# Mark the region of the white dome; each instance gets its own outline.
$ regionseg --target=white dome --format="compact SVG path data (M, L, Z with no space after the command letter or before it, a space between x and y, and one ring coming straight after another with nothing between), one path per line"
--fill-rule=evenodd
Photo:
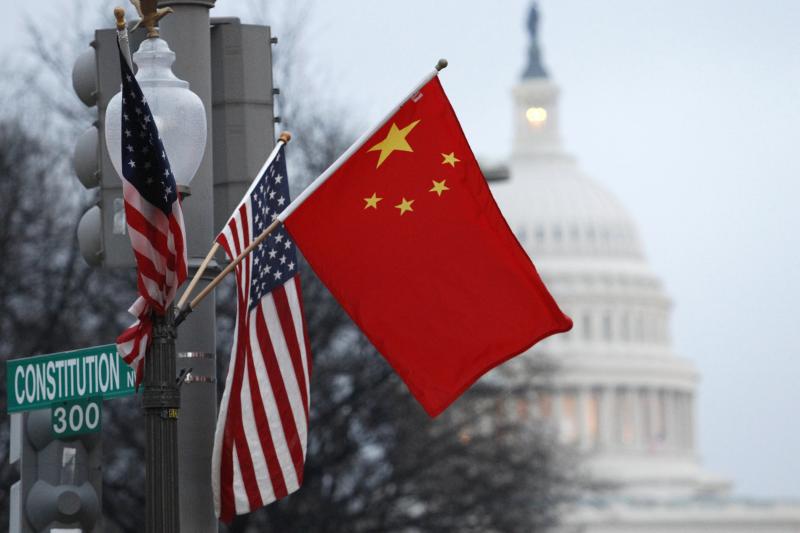
M669 337L670 303L660 281L646 262L634 223L622 205L608 191L582 173L574 160L563 152L558 129L558 89L547 77L538 46L538 10L534 3L529 20L530 41L528 64L522 80L514 89L515 136L508 168L494 168L486 176L509 179L491 183L497 203L560 307L575 321L572 331L545 339L524 355L498 367L491 375L494 385L505 388L499 412L510 419L545 427L580 454L582 469L592 487L586 490L581 501L564 512L558 532L598 532L800 531L800 506L742 502L726 497L731 482L705 471L697 457L695 427L695 399L698 375L691 362L674 354Z
M611 194L598 184L582 174L573 159L565 157L542 160L525 160L514 163L511 170L512 180L493 185L493 192L510 226L528 252L535 258L552 255L623 257L634 259L643 259L643 254L635 226L623 207Z
M515 135L507 180L492 182L492 191L501 210L561 308L575 321L573 330L540 343L527 354L500 367L493 377L512 388L528 383L537 390L533 398L519 399L529 407L522 410L550 422L561 439L586 454L585 466L595 480L628 494L671 497L726 490L726 482L703 471L695 453L694 402L697 377L693 364L672 352L669 331L671 304L658 277L646 262L635 225L622 204L602 186L582 173L575 160L563 152L558 129L558 89L547 77L525 78L514 90ZM555 372L542 374L542 363L555 366Z

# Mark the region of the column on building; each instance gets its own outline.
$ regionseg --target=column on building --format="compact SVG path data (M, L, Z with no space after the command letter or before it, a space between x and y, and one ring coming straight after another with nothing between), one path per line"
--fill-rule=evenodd
M676 451L679 447L678 424L678 420L675 397L674 391L668 389L664 394L664 398L666 417L665 416L666 436L666 447L671 451Z
M616 411L615 404L615 391L613 387L609 385L600 389L600 412L599 435L601 447L606 450L614 448L615 443L616 428L617 426L615 416Z
M647 389L647 407L649 411L649 430L646 436L646 449L651 450L658 450L661 446L661 442L663 429L663 424L662 413L659 406L659 393L658 389L652 387Z
M686 415L687 423L687 451L693 453L695 449L695 422L694 411L695 407L694 402L694 396L691 392L687 394L687 411Z
M630 387L627 392L627 398L630 421L630 427L628 447L632 449L640 449L642 441L642 413L639 390L634 387Z

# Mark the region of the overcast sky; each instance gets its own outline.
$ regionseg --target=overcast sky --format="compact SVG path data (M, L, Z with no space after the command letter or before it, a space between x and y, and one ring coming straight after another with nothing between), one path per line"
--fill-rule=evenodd
M562 91L562 137L585 171L618 196L637 222L649 258L674 301L673 336L678 353L694 361L703 376L699 390L699 445L705 466L736 481L738 494L800 498L800 385L800 319L800 249L798 204L800 197L800 2L743 0L544 0L540 2L543 61ZM393 105L442 56L451 61L441 78L476 154L500 160L509 155L511 138L511 91L525 63L528 0L484 2L456 0L386 2L339 0L315 3L305 37L308 62L330 82L331 93L348 105L357 121L366 127ZM65 4L54 0L30 0L3 5L7 17L0 45L15 47L20 12ZM219 0L215 15L232 14L242 4L239 0ZM269 4L294 10L298 2L272 0ZM280 38L281 26L272 29Z

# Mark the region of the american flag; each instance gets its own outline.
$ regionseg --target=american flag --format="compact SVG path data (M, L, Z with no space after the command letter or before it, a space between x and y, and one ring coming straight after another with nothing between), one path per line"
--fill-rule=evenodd
M120 52L122 87L122 145L123 189L126 223L137 265L137 282L139 297L129 310L138 320L117 338L117 347L126 362L135 369L138 385L142 378L144 357L151 338L151 311L163 315L173 300L178 288L187 276L187 267L184 222L175 180L153 116L146 99L129 65Z
M283 228L279 227L236 267L237 318L227 379L217 422L213 454L212 475L216 513L223 521L230 522L234 515L246 513L281 498L298 489L302 481L307 441L311 356L303 315L296 248ZM283 142L279 142L261 172L217 239L231 260L252 243L289 203L289 191Z

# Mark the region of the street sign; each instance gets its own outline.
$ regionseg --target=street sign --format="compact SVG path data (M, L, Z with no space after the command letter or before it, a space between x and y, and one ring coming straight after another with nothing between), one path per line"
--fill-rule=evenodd
M45 408L57 403L97 397L105 399L130 395L135 392L135 372L118 356L115 344L111 344L70 351L17 359L8 361L6 367L7 397L8 413Z
M79 435L99 432L101 428L102 416L102 398L87 398L72 402L65 402L52 405L51 425L53 436L59 439Z

